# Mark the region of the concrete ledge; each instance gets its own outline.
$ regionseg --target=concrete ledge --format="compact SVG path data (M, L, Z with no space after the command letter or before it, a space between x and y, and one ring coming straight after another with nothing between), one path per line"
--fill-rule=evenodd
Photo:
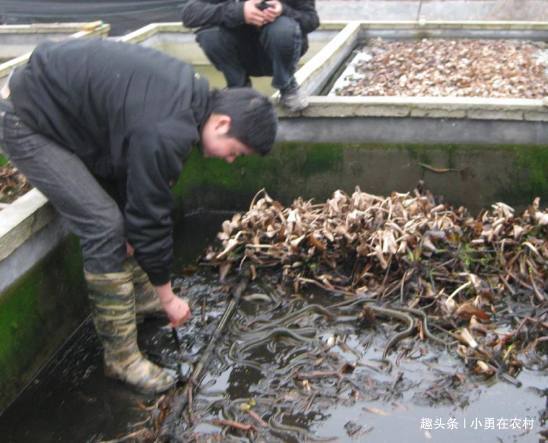
M356 44L360 30L360 22L351 22L342 29L334 38L300 69L297 71L296 76L297 81L301 86L304 92L310 95L319 93L321 89L329 80L334 72L338 67L348 56L354 48Z
M114 38L119 41L133 43L138 44L155 35L160 31L161 24L156 23L152 23L125 35L120 37ZM182 24L170 23L172 24L164 24L172 30L169 32L191 32L182 26Z
M423 2L418 15L427 19L476 20L544 20L548 19L548 13L545 0L512 0L512 2L501 0L430 0Z
M316 4L321 20L326 18L344 20L417 20L422 17L435 20L548 20L548 13L545 0L514 0L510 1L498 0L398 0L318 0Z
M436 30L461 29L466 30L496 30L500 31L509 30L516 30L529 31L531 30L548 32L548 22L542 21L484 21L480 20L460 21L436 20L426 20L421 20L373 21L365 20L359 21L363 29L413 29ZM341 22L332 22L336 24Z
M516 39L522 39L542 41L548 40L548 22L488 21L454 21L422 20L390 21L360 21L361 26L360 39L376 38L393 39L450 38Z
M146 47L151 47L162 51L176 57L180 54L184 54L185 61L194 65L208 65L210 64L205 54L195 40L195 35L193 30L185 27L180 23L153 23L121 37L116 37L116 40L128 43L139 44Z
M54 218L55 212L44 195L36 189L33 189L28 192L16 200L1 212L0 225L0 263L5 259L33 235L40 230Z
M548 22L543 21L535 22L501 21L454 21L426 20L379 21L355 21L360 24L361 30L360 35L361 39L380 37L390 39L444 38L477 38L500 39L509 38L547 41L548 37Z
M0 34L22 34L37 33L41 34L48 33L76 33L82 31L91 31L105 24L101 21L95 21L93 22L56 23L46 23L48 24L37 23L21 25L9 25L11 24L0 25Z
M194 34L194 29L184 27L181 22L165 22L163 23L152 23L125 35L124 36L116 37L117 40L127 42L136 43L140 43L151 37L152 37L159 33L183 33ZM338 31L344 28L349 23L342 21L328 21L322 23L316 32L321 31Z
M476 120L456 118L424 118L393 116L381 116L377 114L373 116L347 116L343 118L323 117L296 117L280 119L278 142L342 143L418 144L423 145L470 145L483 146L487 149L491 146L511 145L516 146L545 146L548 139L548 126L545 122L490 120Z
M3 292L16 282L60 244L60 242L68 236L68 232L61 220L54 212L52 208L48 205L49 212L47 214L40 211L36 212L33 217L38 223L32 226L27 226L18 230L21 235L26 237L10 255L0 261L0 300L2 300Z
M372 116L450 118L493 120L527 120L541 122L548 122L548 107L543 105L543 100L523 99L499 99L464 97L403 97L397 96L361 97L333 96L325 97L315 96L310 98L310 106L302 112L301 117L333 117L337 118L352 117L368 117ZM280 108L280 117L289 117L294 116Z
M41 38L45 39L50 33L62 34L66 32L66 38L104 37L106 37L110 29L110 25L106 24L101 21L86 23L72 23L60 25L53 24L49 25L6 25L5 33L15 33L19 35L24 35L27 31L35 35L38 34L43 34ZM4 78L16 67L25 64L30 56L32 51L30 51L16 57L6 62L0 64L0 82ZM35 38L33 42L33 47L40 41ZM0 26L1 30L5 26ZM14 29L11 31L8 29Z

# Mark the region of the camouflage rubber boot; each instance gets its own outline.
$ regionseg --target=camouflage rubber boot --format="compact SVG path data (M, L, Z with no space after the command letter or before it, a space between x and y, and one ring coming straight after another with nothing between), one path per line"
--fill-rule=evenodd
M100 274L85 273L92 309L92 316L97 333L103 345L104 351L105 375L122 380L140 391L144 393L159 393L167 390L176 383L176 378L171 372L152 363L143 356L138 348L135 309L135 299L131 273L127 272Z
M139 266L137 262L133 257L129 257L126 261L124 266L127 271L131 272L135 293L135 307L137 316L142 316L164 314L164 310L153 286L144 270Z

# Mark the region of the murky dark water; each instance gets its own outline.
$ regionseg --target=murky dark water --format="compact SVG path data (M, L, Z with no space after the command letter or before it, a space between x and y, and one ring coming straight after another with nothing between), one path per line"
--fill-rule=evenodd
M523 384L520 388L497 379L486 380L471 376L460 359L436 345L405 339L388 357L393 366L389 371L378 361L388 338L394 334L397 326L380 322L369 326L350 321L334 320L312 311L290 323L292 332L312 330L315 339L304 342L281 336L249 348L252 332L269 326L256 320L276 319L314 303L329 305L341 300L313 292L302 299L243 300L224 338L219 342L199 394L195 396L192 408L193 426L185 426L185 441L248 441L242 431L227 431L211 423L216 419L228 418L257 424L256 442L297 442L332 437L341 442L415 442L428 441L461 442L537 442L546 412L546 373L524 370L517 379ZM0 442L93 442L114 439L149 424L155 409L146 410L156 399L139 395L119 383L106 379L102 374L99 344L89 320L75 334L63 349L34 382L0 418ZM205 270L176 281L177 285L183 286L192 302L194 316L190 325L178 331L182 349L178 348L163 319L149 320L139 326L141 348L153 359L187 373L206 345L226 305L226 288L218 283L215 276ZM177 271L181 272L214 237L227 213L201 213L185 217L177 239ZM344 378L311 375L313 370L340 369L344 366ZM263 429L247 415L246 408L250 408L271 425ZM264 293L263 287L253 283L245 294ZM177 361L186 361L178 368Z
M219 347L218 355L202 385L202 391L194 400L193 418L195 425L188 430L183 439L200 437L203 442L221 431L210 424L218 417L258 425L240 409L249 407L269 423L270 428L258 428L254 441L279 441L298 442L333 437L334 441L415 442L424 441L473 442L509 441L537 442L546 403L541 390L546 386L546 377L537 372L523 371L518 378L523 384L520 388L494 379L489 381L469 375L462 361L439 347L404 339L389 358L393 365L391 370L384 369L378 363L388 338L394 333L394 326L381 324L371 328L362 328L354 322L329 321L313 313L292 325L292 331L298 332L311 326L315 328L317 340L313 343L299 343L289 339L272 340L268 343L242 353L234 352L234 348L245 349L250 332L240 332L250 323L268 311L268 306L244 301L231 329L231 333ZM291 302L280 306L272 316L277 318L313 303L332 304L337 301L317 295L312 300ZM321 376L315 369L339 369L345 365L352 367L340 382L335 376ZM222 435L228 442L231 435L244 436L239 430ZM306 375L307 383L299 379L298 373ZM302 428L303 432L290 428Z

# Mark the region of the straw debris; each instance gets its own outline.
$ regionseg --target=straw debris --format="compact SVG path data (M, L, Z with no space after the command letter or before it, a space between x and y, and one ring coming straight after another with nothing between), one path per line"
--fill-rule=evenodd
M458 353L476 373L491 375L495 373L516 374L522 366L547 367L546 355L541 356L547 328L548 212L541 208L538 198L519 216L511 206L498 202L474 217L463 207L455 209L445 204L437 203L430 192L417 189L409 193L392 193L388 198L370 194L357 189L350 195L338 189L324 204L298 198L288 207L274 200L263 190L256 195L247 212L236 214L224 223L218 237L221 243L205 252L204 261L219 267L223 277L243 267L251 268L253 277L265 273L279 276L279 282L295 294L312 287L318 287L330 293L351 298L367 297L393 309L374 309L386 318L416 318L401 338L415 334L419 339L434 338L431 330L453 339ZM531 358L519 360L518 353L527 348ZM359 318L375 318L365 310ZM515 327L510 330L506 327L509 323Z

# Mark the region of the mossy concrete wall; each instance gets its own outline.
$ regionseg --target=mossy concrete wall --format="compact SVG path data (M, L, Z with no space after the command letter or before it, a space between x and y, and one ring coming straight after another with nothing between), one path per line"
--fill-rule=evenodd
M88 311L83 283L78 244L73 238L65 241L43 260L24 277L0 295L0 412L35 375L37 371L57 347L70 335L86 316Z
M402 192L411 191L422 179L427 187L453 205L463 205L475 212L497 201L523 207L530 203L534 197L541 196L545 205L548 198L548 146L519 146L449 145L379 144L279 143L269 157L243 157L231 165L216 160L203 158L195 151L185 166L176 190L182 200L180 206L189 210L199 207L234 210L246 208L253 194L263 187L275 198L287 203L298 196L305 198L326 199L336 188L351 192L357 185L367 192L385 195L395 191Z

